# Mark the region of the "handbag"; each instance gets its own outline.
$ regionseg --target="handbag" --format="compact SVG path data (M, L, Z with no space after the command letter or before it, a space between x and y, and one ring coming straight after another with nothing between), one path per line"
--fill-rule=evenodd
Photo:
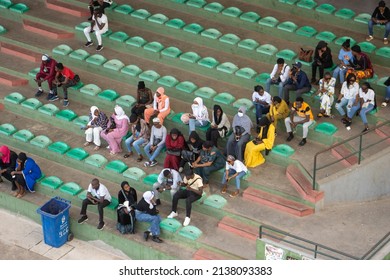
M312 60L312 56L314 51L312 50L305 50L302 48L300 48L299 55L298 59L306 62L311 62Z

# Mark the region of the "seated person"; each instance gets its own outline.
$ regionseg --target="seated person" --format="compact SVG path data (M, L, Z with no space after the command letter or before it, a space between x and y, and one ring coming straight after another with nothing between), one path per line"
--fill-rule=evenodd
M4 146L0 146L0 183L4 182L3 181L2 176L6 179L11 182L13 181L12 177L11 172L15 170L17 162L18 156L15 152L9 149L8 146L2 145ZM13 191L17 190L16 186L13 185L12 191Z
M132 148L133 146L136 151L138 155L137 162L142 162L143 158L141 150L141 146L145 143L147 143L150 139L150 130L148 126L145 121L135 114L130 115L130 129L132 133L130 137L125 140L125 144L128 151L129 152L124 155L124 158L127 158L133 155Z
M219 138L223 138L227 135L231 128L231 125L226 113L223 112L222 108L218 105L214 105L213 112L213 116L211 125L206 132L206 140L208 141L212 141L215 147L218 147L218 140Z
M153 100L153 96L152 91L148 88L146 88L144 81L139 81L138 85L136 103L131 110L131 114L135 114L141 118L143 118L144 114L144 110L145 110L147 106L152 106Z
M213 145L211 141L207 141L202 144L202 149L199 156L192 165L196 174L200 175L203 179L204 187L208 187L209 183L209 177L212 172L222 169L225 165L225 161L224 157L218 148Z
M83 128L85 129L86 141L83 146L89 146L92 142L96 145L94 149L95 151L100 149L101 143L100 135L102 131L107 129L108 121L108 119L105 113L99 110L97 106L91 106L89 116L89 120L88 124Z
M324 76L319 82L319 88L317 94L320 98L320 111L318 115L319 119L321 117L331 117L331 108L333 104L334 100L334 96L336 79L331 76L330 72L326 72Z
M390 101L390 76L384 83L385 87L386 85L386 90L385 99L383 103L380 105L383 107L387 107L387 106Z
M381 0L376 8L372 14L371 18L368 23L368 30L369 36L365 40L370 41L374 39L373 34L373 29L374 25L381 25L385 27L385 30L383 42L386 46L388 43L388 36L390 32L390 10L386 5L385 1Z
M285 62L283 58L278 58L276 63L270 75L270 78L267 79L265 89L266 92L270 93L270 88L271 84L276 85L278 85L278 96L283 99L283 87L284 85L287 81L289 77L290 67Z
M192 164L199 156L201 149L202 151L202 146L204 142L197 133L196 131L192 131L186 144L188 149L182 150L181 155L181 159L178 172L182 173L186 164L192 165Z
M14 195L16 198L20 198L24 196L26 188L29 192L34 192L34 186L36 182L42 175L41 169L38 165L33 159L28 157L25 153L21 152L18 156L15 171L11 171L13 189L18 189Z
M66 107L69 105L68 94L68 88L74 86L80 81L80 77L72 71L72 70L65 66L61 63L57 63L55 67L56 75L55 74L55 79L53 82L53 94L49 94L46 99L52 102L55 101L59 99L58 94L58 87L62 87L64 98L63 102L63 106Z
M134 235L135 219L135 210L137 199L137 194L134 188L132 188L126 180L121 183L121 189L118 193L118 202L119 204L117 210L117 224L116 228L123 234L129 233Z
M240 188L240 184L241 178L247 174L248 170L246 166L240 161L235 159L235 157L231 155L228 155L225 168L225 172L223 173L221 194L222 193L226 193L227 191L228 186L228 182L234 178L235 180L236 187L236 191L230 193L230 197L235 197L239 194Z
M277 124L277 122L282 119L283 121L289 114L290 110L286 102L278 96L275 96L272 98L272 102L269 113L266 115L268 119L272 122L276 130Z
M151 130L151 134L149 142L144 148L144 151L149 160L144 163L145 168L146 167L152 167L158 164L158 163L155 159L159 154L164 147L165 147L165 143L167 134L167 131L165 127L161 124L161 120L158 118L154 118L153 121L153 125Z
M339 52L338 58L339 60L339 66L334 69L333 76L337 81L338 76L341 84L344 82L347 70L350 65L350 61L353 61L353 55L350 46L350 39L348 39L342 43L342 46Z
M53 96L53 83L56 74L55 67L57 63L54 59L50 57L46 54L42 55L42 60L39 71L36 75L35 80L36 81L38 86L38 90L35 95L35 97L39 97L43 94L43 90L41 86L42 82L46 81L48 82L49 90L49 95Z
M154 192L150 191L146 191L143 195L142 199L138 203L135 211L136 219L137 221L150 223L150 226L148 230L144 232L143 236L145 241L148 241L150 235L152 235L152 242L160 243L164 242L160 238L160 228L161 218L158 214L158 212L156 208L156 204L153 199L154 197Z
M298 62L292 65L293 67L289 74L289 78L283 88L283 98L286 102L289 106L290 105L289 98L289 93L292 89L293 90L295 91L297 97L299 97L304 93L309 92L311 89L311 85L309 80L305 72L301 70L302 64L303 63Z
M327 68L332 67L333 64L331 50L328 46L328 44L324 41L319 41L315 49L314 53L314 57L312 65L312 76L311 80L312 84L317 82L316 78L316 74L317 66L319 69L319 79L322 79L324 75L324 69Z
M359 92L359 85L356 81L356 76L352 73L351 73L347 75L346 80L342 85L335 107L339 113L342 117L342 121L345 125L346 121L346 113L343 107L346 106L347 111L351 108L353 103L355 103L357 97Z
M172 211L167 218L174 218L178 216L177 207L179 199L186 199L186 217L183 223L183 226L188 226L190 223L191 211L192 207L192 203L198 200L202 197L203 191L203 184L202 177L198 175L194 174L194 173L191 169L187 169L181 187L186 187L177 191L174 196L172 202Z
M97 40L98 41L98 45L96 49L96 51L100 51L103 49L102 40L102 35L108 31L109 30L108 25L108 19L106 15L105 15L100 7L96 6L95 6L90 26L85 27L83 31L87 41L85 44L85 48L93 45L93 43L91 39L90 33L94 32Z
M362 52L360 47L359 45L355 45L351 48L353 56L353 59L346 59L349 60L350 66L347 71L347 75L351 73L353 73L356 77L357 83L361 79L365 79L372 78L374 75L374 71L373 66L368 55Z
M246 146L245 151L245 163L247 167L256 167L264 163L265 159L261 152L265 150L266 156L272 148L274 144L275 138L275 127L270 121L267 117L263 117L260 121L260 131L257 137L253 141L249 141Z
M170 102L169 97L165 95L165 90L163 87L159 87L156 91L156 92L153 98L153 104L152 108L148 108L144 110L144 117L145 121L149 124L151 117L155 118L156 117L160 119L160 122L162 126L164 121L164 120L169 114L171 109L170 108Z
M263 87L259 85L258 85L254 87L254 91L252 95L252 100L255 107L256 113L256 123L258 124L263 114L267 114L269 111L271 103L271 96L268 92L264 91Z
M210 123L209 116L207 108L203 103L203 99L199 97L196 97L193 102L191 106L192 110L192 114L190 113L186 113L181 116L181 119L184 124L188 124L189 126L189 134L193 131L195 131L195 127L202 127L206 126Z
M160 197L160 193L166 190L170 190L171 195L172 199L174 195L178 190L180 186L182 179L180 175L176 170L168 168L164 168L160 173L157 179L157 182L153 184L153 191L155 195L156 202L156 206L161 204Z
M181 154L185 147L185 140L183 136L179 130L175 128L173 128L170 132L170 134L166 136L165 147L166 145L166 153L164 163L164 168L169 168L177 170L179 169Z

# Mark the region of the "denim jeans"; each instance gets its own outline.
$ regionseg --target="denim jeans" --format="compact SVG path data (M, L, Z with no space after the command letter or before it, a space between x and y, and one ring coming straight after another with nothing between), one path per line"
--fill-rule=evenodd
M343 97L340 102L341 103L337 103L336 102L335 107L341 116L345 116L346 114L346 113L343 107L350 103L351 102L350 100Z
M360 103L356 104L358 105L353 105L350 110L347 111L347 115L349 119L352 119L353 117L360 108Z
M155 160L155 159L159 154L161 150L165 147L165 144L162 145L158 145L154 152L153 153L153 154L150 153L150 149L151 145L149 142L144 148L145 153L149 159L151 161Z
M261 118L263 114L267 114L269 111L270 106L266 107L264 105L254 102L253 103L255 107L256 115L256 122L258 123Z
M240 188L240 182L242 177L246 175L246 172L244 171L242 171L234 178L236 182L236 189L239 190ZM236 172L234 169L229 169L229 177L237 173ZM226 182L226 170L223 174L222 183L223 184L227 183Z
M265 89L266 92L270 93L270 88L272 84L277 85L278 87L278 96L281 98L283 98L283 89L284 83L282 82L276 83L272 83L272 79L270 78L268 78L266 82Z
M189 121L189 134L193 131L195 131L195 128L198 127L203 127L208 125L209 123L208 121L204 121L200 122L199 120L193 119L190 118Z
M125 144L127 148L127 149L130 153L132 151L131 147L131 143L132 145L136 151L138 155L142 155L140 146L146 141L144 138L140 138L134 141L133 138L133 136L130 137L125 140Z
M360 114L360 116L363 122L363 124L367 125L368 124L367 119L367 118L366 114L373 110L374 106L373 104L370 104L366 107L361 109Z
M347 70L346 68L343 69L339 67L337 67L334 69L333 76L337 81L337 77L339 77L340 84L341 84L345 81L345 77Z
M386 89L386 94L385 98L386 100L390 100L390 86L387 86Z
M145 213L142 212L138 210L135 210L135 216L137 221L146 222L150 223L150 226L148 230L152 233L153 236L159 236L160 234L160 227L161 217L158 215L152 215Z
M368 25L368 29L369 35L373 36L373 32L374 22L371 20L369 20ZM387 38L390 32L390 22L387 22L385 26L385 31L384 38Z

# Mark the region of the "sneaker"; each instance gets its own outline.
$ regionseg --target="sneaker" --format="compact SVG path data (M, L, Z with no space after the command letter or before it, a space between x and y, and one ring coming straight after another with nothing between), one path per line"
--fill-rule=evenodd
M99 222L98 226L97 227L98 230L102 230L104 228L105 224L104 222Z
M63 107L67 107L69 105L69 101L68 100L64 100L63 103Z
M225 194L227 191L227 185L225 185L227 184L223 185L221 192L223 194Z
M59 97L57 95L54 95L48 100L52 102L59 100Z
M370 35L366 38L366 42L367 40L368 42L373 40L375 38L371 35Z
M47 97L45 98L48 100L49 100L55 95L53 93L49 93Z
M148 161L147 160L144 164L144 167L149 167L150 166L150 162Z
M385 38L384 37L383 42L386 46L388 44L388 40L389 39Z
M291 132L286 140L288 142L290 142L294 137L293 132L292 134Z
M173 211L166 217L169 218L174 218L178 216L178 213Z
M96 51L100 51L104 48L103 47L102 45L98 45L96 49Z
M154 160L150 162L150 166L152 167L157 165L159 163L155 160Z
M150 231L145 231L143 235L145 241L148 241L150 233Z
M91 40L89 43L88 41L85 45L85 47L88 47L93 45L93 43Z
M381 107L387 107L387 102L383 102L381 105Z
M43 90L38 90L35 95L35 97L38 97L42 95L43 94Z
M368 130L369 132L369 128L365 128L362 132L363 133L367 132Z
M234 197L238 196L239 192L237 189L236 191L232 192L229 196L233 198Z
M83 216L78 220L78 224L82 224L86 221L88 220L88 216L85 215Z
M152 241L156 242L157 243L162 243L163 241L157 236L152 236Z
M304 138L300 141L299 146L304 146L306 143L306 139Z
M190 218L188 217L186 217L183 223L183 226L188 226L190 223Z

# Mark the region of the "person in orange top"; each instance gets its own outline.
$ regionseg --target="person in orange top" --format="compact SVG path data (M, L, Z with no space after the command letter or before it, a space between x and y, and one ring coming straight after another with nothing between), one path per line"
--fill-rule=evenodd
M304 101L302 97L297 97L291 109L290 116L285 119L285 123L286 129L289 134L288 138L286 139L289 143L294 137L292 130L292 128L296 128L297 124L302 124L303 128L303 138L299 144L300 146L304 146L306 143L306 139L308 134L308 130L309 126L313 123L313 115L311 109L308 104Z
M170 104L169 97L165 95L165 90L163 87L159 87L154 95L153 108L149 108L145 109L144 114L144 116L145 120L148 125L150 120L153 115L160 119L160 124L163 124L163 121L165 118L170 112Z

